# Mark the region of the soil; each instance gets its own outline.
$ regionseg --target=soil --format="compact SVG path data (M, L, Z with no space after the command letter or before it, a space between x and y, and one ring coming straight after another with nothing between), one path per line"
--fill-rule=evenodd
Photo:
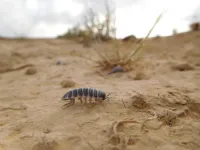
M200 150L200 31L182 33L167 37L149 38L141 52L142 59L137 62L137 66L132 71L108 74L112 69L103 71L96 67L94 62L85 59L85 57L96 60L100 59L92 49L95 48L102 54L107 50L112 51L111 46L111 42L100 44L93 44L87 47L72 41L64 39L32 39L12 40L0 39L0 46L0 150L139 150L175 150L179 149L184 150ZM82 104L77 100L74 105L63 109L63 105L67 102L61 100L62 96L70 90L83 87L88 87L100 89L111 94L102 104L86 105ZM132 41L129 43L125 42L123 47L119 47L121 52L131 51L137 44Z

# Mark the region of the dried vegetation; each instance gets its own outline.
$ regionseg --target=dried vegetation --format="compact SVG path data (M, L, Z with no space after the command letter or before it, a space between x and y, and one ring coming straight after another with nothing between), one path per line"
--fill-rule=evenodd
M114 67L119 66L123 68L124 68L125 71L129 71L132 70L137 63L140 59L140 57L136 57L136 54L138 54L144 44L145 40L147 39L154 28L163 15L162 13L156 20L153 26L150 30L146 36L138 45L134 50L130 51L129 52L122 55L121 51L120 53L121 47L120 42L115 40L113 43L114 43L112 47L112 51L108 51L104 53L101 52L103 51L98 51L94 49L93 49L95 53L99 56L100 59L98 60L92 60L96 65L97 63L96 67L100 68L102 70L109 70L113 68Z
M111 46L112 44L110 51L108 48L106 51L102 50L97 50L94 48L92 48L93 52L95 52L99 58L98 60L94 60L84 55L78 56L91 61L96 64L95 66L99 68L101 70L110 70L115 67L118 66L122 67L126 71L132 70L136 64L140 59L139 57L137 58L136 56L143 46L145 41L149 36L156 25L162 17L164 13L160 14L144 39L138 40L137 38L133 36L129 36L121 41L116 39L115 17L115 8L111 8L113 5L106 3L105 8L106 12L104 16L104 20L102 21L101 22L99 15L98 17L98 13L94 12L92 8L91 7L85 16L84 21L80 26L80 24L69 30L65 35L59 37L62 38L67 38L75 40L82 43L84 47L91 47L91 43L95 43L100 44L105 41L111 41ZM127 45L127 41L133 42L129 39L133 39L132 37L134 37L134 42L135 41L139 42L138 46L134 49L130 51L129 49L128 53L123 52L123 56L121 52L122 47L123 49L122 42L126 41L126 45Z

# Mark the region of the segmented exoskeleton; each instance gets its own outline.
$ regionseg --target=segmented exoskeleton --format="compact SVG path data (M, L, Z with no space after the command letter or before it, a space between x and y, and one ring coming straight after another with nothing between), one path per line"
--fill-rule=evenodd
M85 104L89 101L90 104L92 101L93 100L95 100L95 102L101 102L107 98L107 97L104 91L95 89L96 88L77 88L79 89L74 89L66 93L62 98L62 100L70 101L70 102L62 106L67 107L73 105L74 105L75 101L75 99L81 100L80 101L82 105L83 101L84 101Z

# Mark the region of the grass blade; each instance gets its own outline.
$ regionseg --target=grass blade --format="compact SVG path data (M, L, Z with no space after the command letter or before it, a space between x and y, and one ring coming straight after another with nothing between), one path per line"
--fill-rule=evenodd
M160 20L163 16L163 14L166 12L162 13L161 13L156 20L152 27L149 31L145 38L141 41L137 48L128 55L124 61L124 65L125 64L130 60L131 60L134 55L138 52L139 52L139 51L142 47L143 46L145 41L149 36L155 27L156 25Z

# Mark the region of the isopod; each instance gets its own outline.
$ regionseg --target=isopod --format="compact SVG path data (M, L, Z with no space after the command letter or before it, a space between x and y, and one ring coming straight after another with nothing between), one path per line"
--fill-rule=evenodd
M119 72L124 72L124 70L121 66L117 66L115 67L111 70L112 71L107 74L111 74Z
M65 107L71 106L75 104L75 99L81 100L80 101L82 105L83 102L83 100L86 105L89 100L90 105L93 99L94 100L96 101L94 102L99 102L99 103L106 99L108 95L106 96L105 92L101 90L98 90L94 88L77 88L79 89L74 89L67 92L62 98L62 100L69 101L69 103L63 105L64 107L67 106Z

